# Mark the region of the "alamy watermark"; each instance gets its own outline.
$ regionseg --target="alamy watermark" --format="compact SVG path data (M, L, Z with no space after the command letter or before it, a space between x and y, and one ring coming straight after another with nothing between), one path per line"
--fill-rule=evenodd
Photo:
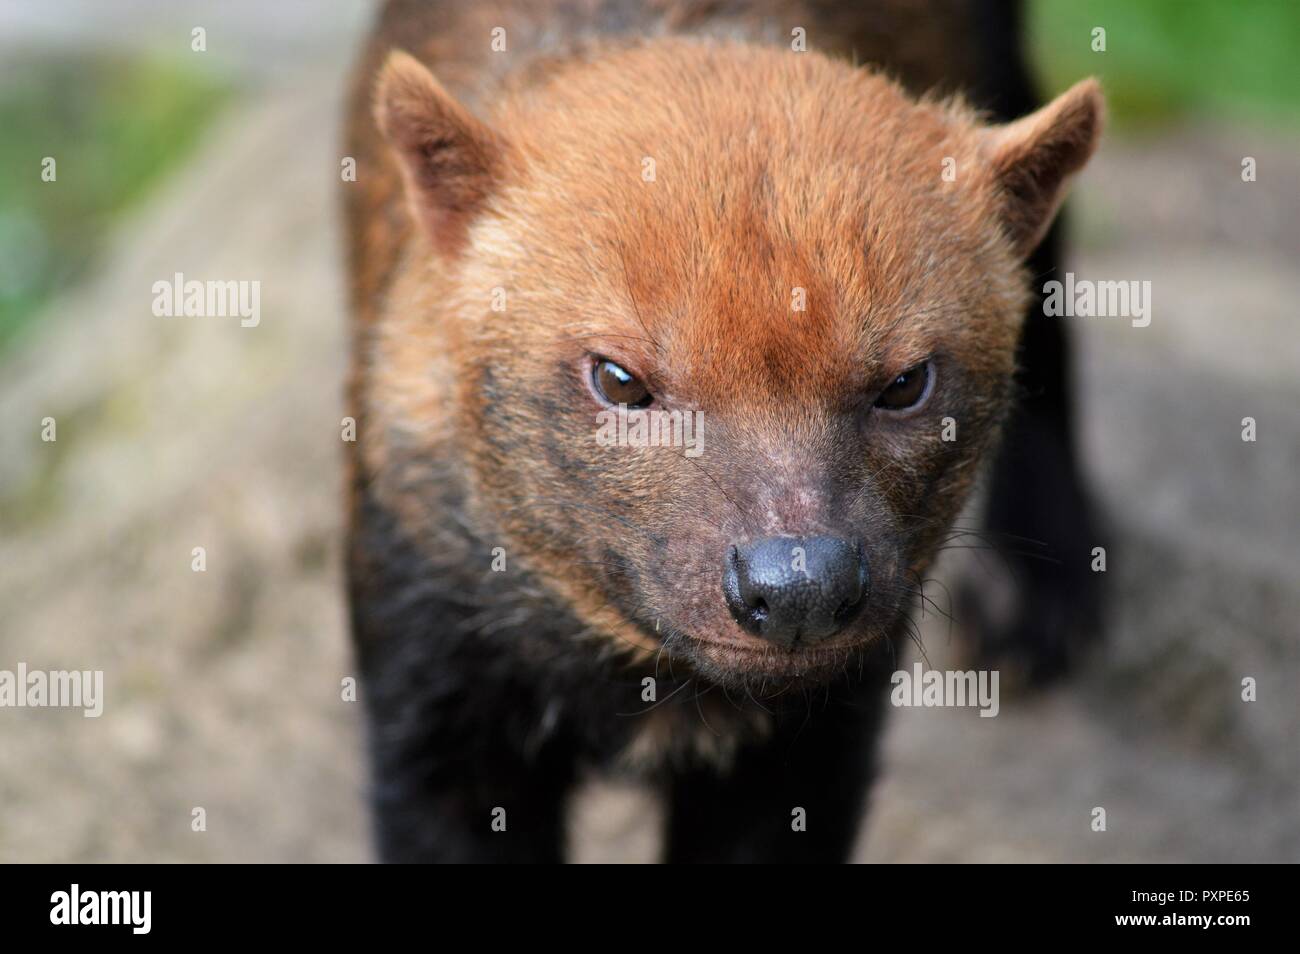
M1085 317L1130 318L1133 327L1147 327L1151 321L1151 282L1132 280L1109 281L1077 280L1072 272L1066 272L1064 282L1054 280L1046 282L1043 287L1044 300L1042 309L1047 317Z
M913 665L912 671L898 670L891 677L891 704L897 707L979 707L981 718L996 717L1000 709L999 692L999 672L995 670L924 670L920 662Z
M241 327L256 327L260 322L260 280L202 281L185 279L183 273L177 272L171 281L159 280L152 284L153 299L152 308L153 314L158 317L239 317Z
M667 410L644 408L630 408L623 403L616 407L598 412L596 416L598 427L596 438L599 446L646 447L682 446L686 457L698 457L703 453L704 419L702 411Z
M81 708L85 718L98 718L103 712L103 671L29 670L25 663L19 663L16 671L0 670L0 708Z
M51 896L50 922L54 925L116 925L129 926L134 934L141 935L151 933L151 890L109 891L82 890L79 884L73 883L68 891L56 891Z

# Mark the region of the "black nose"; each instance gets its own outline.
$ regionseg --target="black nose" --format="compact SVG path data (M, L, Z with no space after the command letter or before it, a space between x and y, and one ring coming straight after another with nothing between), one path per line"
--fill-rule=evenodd
M745 630L781 646L810 645L830 637L850 622L860 608L868 587L867 563L861 545L837 538L825 537L772 537L729 548L723 575L723 591L733 616Z

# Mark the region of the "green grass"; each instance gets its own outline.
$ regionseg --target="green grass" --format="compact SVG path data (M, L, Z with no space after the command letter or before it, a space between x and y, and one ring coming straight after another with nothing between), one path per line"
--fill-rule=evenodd
M228 88L194 69L156 60L89 57L55 61L34 58L6 63L0 94L0 351L29 323L42 304L55 292L80 278L103 248L114 222L191 151L201 132L228 97ZM42 161L47 156L55 158L57 181L42 182Z
M1132 127L1196 116L1212 119L1237 119L1300 124L1300 3L1293 0L1030 0L1028 24L1031 46L1045 92L1057 92L1086 75L1101 76L1116 125ZM1092 28L1106 28L1106 52L1092 52Z

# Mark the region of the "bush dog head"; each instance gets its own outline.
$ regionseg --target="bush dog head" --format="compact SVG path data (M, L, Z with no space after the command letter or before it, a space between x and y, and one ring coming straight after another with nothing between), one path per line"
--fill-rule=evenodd
M419 501L403 498L401 468L439 450L455 459L470 518L608 645L661 651L722 684L771 689L834 675L865 646L901 634L917 583L961 505L1009 401L1016 343L1029 296L1023 261L1052 222L1067 181L1090 158L1100 131L1103 103L1094 81L1081 82L1042 110L1007 126L987 126L960 102L915 102L886 78L813 53L668 39L597 50L536 68L508 84L481 119L456 102L415 58L394 52L378 77L375 116L400 165L417 228L373 339L388 379L364 393L379 436L364 451L388 477L383 493L418 517Z

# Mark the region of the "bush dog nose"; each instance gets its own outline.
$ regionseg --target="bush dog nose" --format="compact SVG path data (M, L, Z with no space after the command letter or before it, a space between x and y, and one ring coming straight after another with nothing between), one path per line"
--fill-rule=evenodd
M723 589L731 613L744 630L785 648L818 643L839 631L858 613L869 585L866 557L860 544L833 537L771 537L729 547L723 577Z

